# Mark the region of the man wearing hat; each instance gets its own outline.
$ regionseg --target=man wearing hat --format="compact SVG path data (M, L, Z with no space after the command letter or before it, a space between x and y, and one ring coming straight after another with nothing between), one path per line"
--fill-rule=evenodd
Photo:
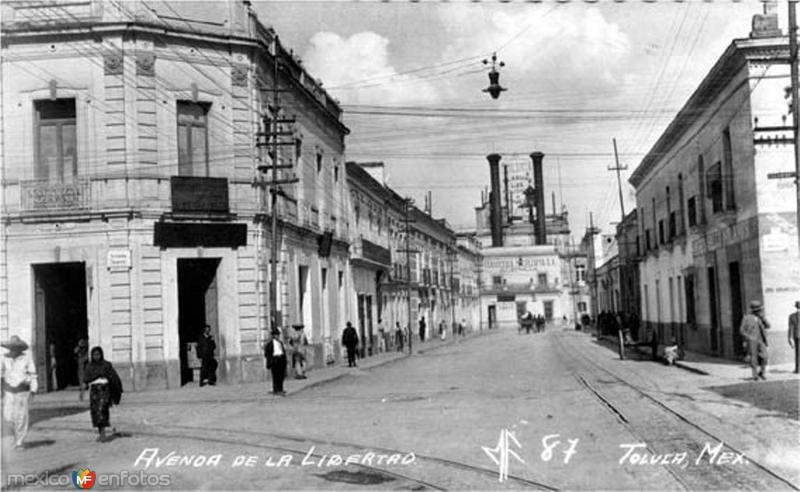
M750 359L750 363L754 380L762 379L766 379L765 374L767 362L768 348L766 333L766 329L769 329L769 324L763 316L763 309L760 301L754 300L750 304L750 313L744 316L740 328L740 332L747 342Z
M3 399L4 399L3 414L5 419L13 423L14 428L15 444L16 448L22 448L24 439L28 431L29 421L29 405L31 394L37 392L38 384L35 365L29 353L25 352L29 346L15 334L6 342L0 344L0 345L8 350L0 365L0 377L2 377Z
M795 354L795 368L794 373L797 374L800 372L800 301L795 301L795 312L790 315L788 321L788 341L790 346L794 348Z
M286 394L283 388L283 384L286 373L287 362L286 349L281 337L281 332L279 328L273 328L271 332L271 340L266 344L265 349L266 365L267 369L271 371L273 390L274 394L283 396Z

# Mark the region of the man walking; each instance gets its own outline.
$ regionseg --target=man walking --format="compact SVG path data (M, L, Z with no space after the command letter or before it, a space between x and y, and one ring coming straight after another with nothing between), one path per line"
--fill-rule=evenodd
M197 354L201 361L200 377L199 386L202 387L206 383L212 386L216 384L216 379L217 362L214 355L216 344L212 335L210 325L206 324L204 328L204 332L197 344Z
M348 367L357 367L356 360L356 350L359 343L359 338L357 333L351 322L347 322L345 330L343 331L342 342L346 349L348 361Z
M286 394L283 388L283 384L286 372L287 360L285 346L281 338L281 331L277 328L273 328L271 332L272 337L265 347L266 365L272 376L273 394L284 396Z
M402 352L404 348L404 340L403 331L401 327L400 322L396 322L395 334L396 346L398 352Z
M795 368L794 373L796 374L800 373L800 301L795 301L795 312L790 315L788 321L788 342L790 346L794 348L795 356Z
M754 300L750 302L750 313L744 316L740 328L740 332L747 341L753 380L766 379L765 374L768 355L768 347L765 329L769 329L769 324L763 316L763 309L760 301Z
M38 383L35 365L29 353L25 352L29 346L16 335L0 345L8 350L0 365L0 378L2 378L3 400L3 418L13 424L15 443L15 448L21 448L28 431L29 421L29 407L31 395L38 390Z

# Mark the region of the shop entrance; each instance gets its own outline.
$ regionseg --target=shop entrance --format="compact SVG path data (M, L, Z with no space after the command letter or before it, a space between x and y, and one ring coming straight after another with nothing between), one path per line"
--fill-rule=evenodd
M33 265L35 289L34 302L34 339L31 344L36 362L40 389L48 391L60 390L70 386L76 386L80 383L78 379L78 366L73 352L81 338L88 338L86 279L86 271L84 262L71 262Z
M218 298L216 273L221 260L217 257L208 259L178 259L178 314L181 378L181 385L194 381L199 377L199 361L196 356L196 343L203 334L205 325L208 324L217 347L215 357L220 362L224 359L224 345L219 337L218 314ZM224 364L220 363L217 371L218 380L222 380Z

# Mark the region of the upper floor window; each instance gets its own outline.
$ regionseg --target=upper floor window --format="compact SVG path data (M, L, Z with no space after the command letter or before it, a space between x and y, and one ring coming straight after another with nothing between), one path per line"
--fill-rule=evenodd
M177 106L178 146L179 175L194 176L209 176L208 123L208 115L209 105L205 104L186 101L178 101Z
M707 197L712 200L712 213L717 213L723 211L723 181L721 163L719 162L709 168L706 174Z
M57 99L35 101L34 106L36 114L36 155L35 178L53 181L67 181L77 175L77 147L75 99Z
M547 286L547 274L545 273L541 273L537 275L537 282L539 286Z
M723 181L725 208L727 210L731 210L735 209L735 198L733 174L732 151L732 145L729 127L723 131Z
M322 170L323 158L322 153L318 153L316 155L316 159L317 171L319 174Z
M302 156L302 139L300 138L295 138L294 144L295 162L299 163L300 159Z
M697 214L696 197L690 197L687 203L688 223L691 228L697 225Z
M339 178L339 167L338 165L334 167L334 181L337 182L338 182Z
M579 282L585 282L586 280L586 267L583 265L576 265L576 281Z

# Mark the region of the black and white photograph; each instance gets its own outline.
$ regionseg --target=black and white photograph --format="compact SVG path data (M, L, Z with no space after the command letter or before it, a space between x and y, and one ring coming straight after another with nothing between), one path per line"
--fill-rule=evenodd
M800 86L796 0L2 0L0 9L0 490L361 490L800 491Z

